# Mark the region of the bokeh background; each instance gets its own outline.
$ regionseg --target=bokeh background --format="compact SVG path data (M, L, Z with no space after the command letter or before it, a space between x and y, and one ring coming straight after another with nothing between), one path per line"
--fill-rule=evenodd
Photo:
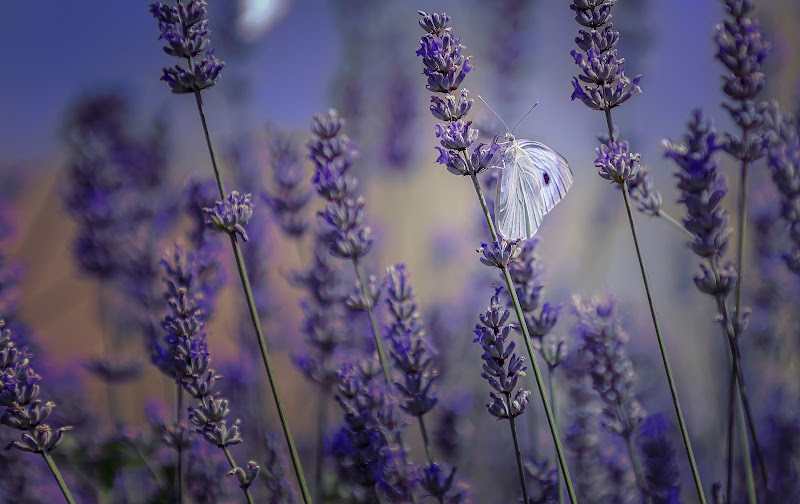
M478 416L488 392L478 381L480 354L469 331L492 294L491 280L474 251L485 237L471 184L436 165L434 125L416 51L420 34L416 9L449 13L475 68L464 83L475 98L479 93L511 126L535 103L539 105L518 125L516 136L542 141L565 155L575 172L575 187L540 227L539 255L547 270L547 299L569 306L571 295L608 291L619 297L647 409L655 405L671 416L647 307L620 193L597 176L593 164L596 135L605 129L604 117L569 99L576 67L569 54L578 28L566 1L406 1L233 0L208 2L212 42L227 65L217 86L203 93L206 113L227 174L238 168L235 153L245 148L254 163L263 162L270 130L282 129L303 146L311 116L335 106L347 120L346 133L358 142L362 153L357 170L378 244L370 266L375 274L392 262L408 264L424 314L446 314L450 331L461 336L439 351L459 363L448 380L476 379L471 387ZM58 1L0 3L0 199L17 212L17 234L2 252L25 268L20 285L20 314L42 351L41 365L74 377L86 391L84 402L108 427L105 387L78 365L105 353L99 311L104 288L77 270L72 251L76 228L62 204L70 156L70 122L77 103L97 94L117 94L127 103L126 123L133 135L152 136L156 123L166 137L167 184L179 196L189 175L209 176L210 168L192 97L171 95L159 75L173 61L164 54L146 2ZM643 74L642 91L616 112L616 123L650 171L670 213L680 218L672 165L663 159L662 138L680 139L693 107L703 107L721 130L730 126L720 103L720 65L713 60L712 27L722 19L722 3L711 0L619 0L613 14L628 75ZM663 221L638 214L643 248L688 424L701 454L701 468L710 480L721 478L724 430L719 415L726 405L725 355L709 302L691 283L697 260L687 250L684 237ZM312 420L306 411L310 389L287 358L301 344L299 294L286 278L309 260L310 252L287 241L273 225L266 262L275 316L267 324L292 422L300 437L311 436ZM756 396L765 399L780 385L797 398L796 338L799 319L772 314L754 318L745 366ZM767 67L767 96L796 111L800 87L800 1L759 0L757 15L774 48ZM235 363L239 350L232 329L238 325L240 292L231 271L212 325L211 352L218 361ZM121 416L133 426L145 424L144 404L154 395L170 400L156 369L145 365L141 380L119 387ZM763 165L755 169L751 217L778 210ZM764 271L755 247L751 244L744 302L757 305ZM472 112L480 130L489 135L505 131L502 123L479 101ZM123 347L125 354L146 364L146 353L134 333ZM183 238L180 224L154 246L160 250ZM569 336L574 322L567 308L556 331ZM473 438L482 421L464 429L465 440ZM775 281L795 285L778 270ZM736 194L736 177L730 177L731 197ZM504 432L497 446L507 448Z

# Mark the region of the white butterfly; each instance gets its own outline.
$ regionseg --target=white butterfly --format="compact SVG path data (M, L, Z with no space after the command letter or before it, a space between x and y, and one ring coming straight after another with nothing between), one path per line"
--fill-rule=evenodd
M536 233L544 217L556 204L562 200L573 184L574 178L570 167L566 159L554 150L542 143L530 140L516 140L512 133L506 133L498 143L501 147L500 172L495 203L495 222L502 236L510 240L529 239Z

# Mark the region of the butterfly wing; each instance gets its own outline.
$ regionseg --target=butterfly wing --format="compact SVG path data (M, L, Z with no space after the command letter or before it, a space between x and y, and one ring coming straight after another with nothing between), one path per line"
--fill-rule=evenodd
M521 140L508 147L506 155L503 156L504 168L500 176L495 212L497 225L502 235L510 239L526 239L532 237L538 229L542 219L566 194L573 184L574 178L567 161L558 153L540 142Z

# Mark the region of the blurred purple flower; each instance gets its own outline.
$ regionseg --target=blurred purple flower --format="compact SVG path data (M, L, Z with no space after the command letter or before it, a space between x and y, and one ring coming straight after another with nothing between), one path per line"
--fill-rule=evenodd
M781 114L775 106L772 112L770 125L772 130L773 142L768 154L768 162L774 183L781 195L780 215L787 224L789 229L790 249L783 254L783 258L790 270L800 275L800 129L797 124L797 119L788 114Z

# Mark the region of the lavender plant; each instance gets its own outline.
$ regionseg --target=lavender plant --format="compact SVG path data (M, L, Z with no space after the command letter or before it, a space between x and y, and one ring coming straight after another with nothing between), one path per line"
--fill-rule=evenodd
M800 130L798 129L797 118L789 114L782 114L775 106L772 111L770 125L773 135L773 140L768 152L768 162L772 175L772 179L781 196L780 215L789 227L789 249L782 256L789 270L800 275L800 212L797 205L800 200Z
M313 183L318 194L328 202L324 210L317 214L330 239L330 252L335 256L351 261L357 277L355 284L357 290L348 297L347 304L350 309L368 312L375 346L387 386L392 383L390 369L374 309L380 295L380 290L374 277L366 277L362 263L363 259L373 246L374 240L371 235L371 229L365 222L364 198L355 194L357 179L347 173L358 156L356 144L340 131L345 123L334 109L327 113L314 116L311 127L312 139L309 145L310 158L315 164Z
M164 52L186 62L187 69L179 65L164 68L162 78L175 94L193 94L202 126L220 196L215 208L205 211L211 218L211 225L229 236L237 267L273 397L278 411L284 435L290 454L294 470L305 504L309 504L311 499L280 396L269 358L266 343L239 242L236 236L241 236L246 242L244 227L252 214L252 209L249 194L227 193L217 163L202 104L201 91L215 85L225 64L216 59L213 49L209 49L210 43L208 24L206 17L206 2L202 0L191 0L186 4L178 3L175 7L165 5L159 2L150 4L149 10L158 22L160 34L159 39L165 40ZM205 50L205 56L197 63L196 58Z
M482 358L484 362L482 376L498 394L490 393L492 401L487 406L488 413L497 418L509 420L514 446L523 498L523 502L529 502L525 473L514 420L526 410L529 401L530 391L523 389L515 390L520 377L525 376L525 357L519 357L514 353L515 345L514 341L507 341L512 327L506 324L511 312L503 308L499 301L502 288L496 288L495 293L486 312L480 315L480 324L476 325L474 333L478 336L473 342L479 342L483 350Z
M634 446L634 436L638 428L646 416L646 412L637 398L633 387L637 377L626 349L629 337L622 327L616 312L616 300L610 296L592 299L587 302L576 296L573 300L573 307L578 319L577 333L582 345L579 351L585 354L587 369L591 377L593 387L605 404L602 424L605 429L620 436L624 439L631 463L643 500L650 501L650 492L639 455Z
M481 245L482 263L501 270L517 316L553 439L559 463L572 504L577 503L555 421L532 345L530 333L507 266L521 253L516 242L511 242L498 235L491 217L477 176L488 168L497 149L497 145L474 144L478 136L478 130L471 127L472 122L465 119L473 104L466 89L462 90L458 99L452 93L458 89L469 72L473 69L469 62L469 57L462 54L463 47L460 37L455 37L450 26L450 17L444 13L429 14L419 11L422 18L418 23L426 33L420 40L420 49L416 52L423 60L423 73L427 78L426 88L434 94L431 99L431 113L445 124L436 124L436 135L440 142L438 163L446 166L450 173L471 178L492 238L492 245Z
M5 320L0 317L0 404L3 408L0 423L10 428L22 431L21 440L9 444L6 449L14 448L20 451L40 454L54 477L65 499L70 504L74 504L74 500L66 484L50 454L57 446L62 439L63 433L72 429L68 425L55 429L45 422L56 404L50 401L43 403L39 396L41 377L35 373L31 364L32 356L26 347L18 348L13 341L11 332L6 326Z
M575 19L582 26L575 40L579 50L572 50L571 54L582 73L577 77L573 77L573 89L572 100L578 99L592 110L603 111L606 119L609 143L598 146L595 165L601 178L618 184L622 192L652 319L674 406L699 498L705 504L705 497L687 428L679 402L677 392L663 339L641 250L635 222L631 210L628 182L638 173L640 156L631 152L627 141L617 140L611 111L641 91L639 85L642 75L630 79L625 75L624 59L619 57L615 48L620 34L613 30L611 9L616 0L574 0L570 7L575 13Z

